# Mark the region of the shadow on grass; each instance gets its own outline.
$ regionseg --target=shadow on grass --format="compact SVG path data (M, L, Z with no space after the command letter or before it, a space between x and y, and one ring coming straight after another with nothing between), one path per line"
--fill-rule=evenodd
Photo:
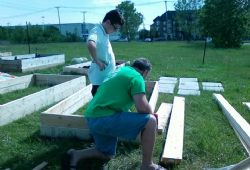
M16 154L6 161L2 163L0 169L2 168L4 169L8 168L17 170L32 169L44 161L48 162L48 164L45 169L60 169L61 164L62 156L68 149L73 148L81 149L82 148L86 148L90 146L92 142L90 141L81 141L78 139L73 138L69 139L61 138L53 139L55 138L41 137L40 135L40 131L38 130L32 134L28 137L18 142L20 146L20 147L17 148L21 150L18 153L16 150ZM22 146L27 145L30 146L26 148Z
M67 139L65 138L57 138L41 137L39 129L29 136L18 142L18 147L19 151L9 159L0 165L0 169L4 169L8 168L16 170L32 169L43 162L48 162L48 165L44 169L50 170L54 170L61 169L61 163L62 157L67 150L71 148L78 149L85 149L94 146L93 141L84 141L74 138ZM77 167L80 169L95 170L102 169L106 163L96 159L90 159L88 160L83 160L79 162ZM138 144L129 142L118 142L117 151L117 155L129 154L132 151L140 147ZM29 147L25 147L26 144Z

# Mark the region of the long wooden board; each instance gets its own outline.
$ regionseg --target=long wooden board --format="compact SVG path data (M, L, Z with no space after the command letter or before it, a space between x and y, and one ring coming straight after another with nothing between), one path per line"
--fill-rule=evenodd
M250 112L250 102L243 102L243 104L247 106L247 107Z
M172 108L172 104L168 103L161 103L161 104L157 112L158 118L158 134L163 134L161 133L165 132L166 127L167 125L168 119L169 119Z
M183 150L184 130L184 116L185 102L185 98L183 97L176 97L175 95L174 99L171 116L168 129L166 140L164 147L164 150L161 158L161 162L164 164L175 164L179 163L182 159Z
M215 93L214 92L213 97L217 102L221 108L223 112L228 119L231 125L235 131L237 135L238 135L240 140L249 154L250 154L250 126L248 122L235 110L221 94L217 94Z

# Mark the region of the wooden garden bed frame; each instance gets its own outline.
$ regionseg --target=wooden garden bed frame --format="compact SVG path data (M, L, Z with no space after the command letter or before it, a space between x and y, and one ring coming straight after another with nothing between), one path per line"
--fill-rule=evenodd
M75 137L83 140L90 139L88 127L86 125L86 121L82 115L73 115L73 113L82 107L92 99L91 91L92 85L88 85L79 91L63 100L57 104L45 111L41 113L41 123L40 132L42 136L55 137ZM148 94L152 93L149 102L149 103L154 111L157 102L158 96L158 82L151 82L146 82Z
M32 75L29 75L1 82L0 87L0 92L8 92L13 91L18 89L22 89L26 88L31 85L36 85L41 86L45 85L49 87L49 88L40 91L21 98L4 104L0 105L0 126L4 125L16 120L41 109L44 107L51 105L73 94L86 85L86 77L84 76L62 75L48 74L36 74Z
M0 52L0 57L5 57L13 55L12 54L12 52Z
M83 63L77 64L66 66L63 68L63 74L72 74L87 75L89 67L90 67L91 63L91 61L88 61ZM129 61L121 60L117 60L116 63L117 67L124 66L125 64L129 64Z
M4 57L0 57L0 71L7 72L25 72L43 69L52 67L66 63L65 62L65 58L64 54L53 54L41 55L31 54L28 54L24 55L20 55Z

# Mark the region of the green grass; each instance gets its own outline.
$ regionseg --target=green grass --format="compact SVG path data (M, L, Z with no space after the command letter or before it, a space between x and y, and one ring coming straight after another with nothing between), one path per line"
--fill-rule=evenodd
M223 84L225 91L223 95L236 110L250 123L250 116L249 112L242 102L250 100L250 46L244 46L238 49L216 49L209 45L207 51L204 64L202 64L203 50L204 43L200 42L194 42L190 43L182 42L155 42L151 43L133 42L129 43L125 42L123 43L112 43L113 49L116 55L116 59L122 59L131 61L137 57L148 57L153 65L153 69L149 75L148 80L157 80L161 76L188 77L197 77L199 81L207 81L220 82ZM220 167L230 165L238 162L246 158L247 154L223 113L212 98L212 92L207 92L201 91L201 96L185 96L185 119L184 148L183 159L180 164L172 167L170 169L183 170L197 170L209 167ZM13 169L31 169L43 161L48 161L48 170L60 169L60 161L62 153L73 147L79 149L88 147L93 144L89 141L81 141L74 139L52 139L39 136L39 111L24 118L4 126L0 127L0 169L10 168ZM115 169L139 169L140 165L141 155L140 146L135 144L120 142L117 151L117 156L108 163L107 167L112 170ZM70 64L71 58L81 56L89 58L85 43L60 43L56 44L42 44L30 45L33 53L37 47L39 53L64 53L66 57L66 65ZM0 51L11 51L15 54L27 54L27 45L9 45L7 46L0 46ZM158 162L163 147L165 135L158 136L154 152L154 160ZM167 94L160 94L157 109L161 102L172 102L175 95ZM59 66L48 70L35 71L42 73L61 73L63 66ZM3 102L4 97L0 97L0 102ZM24 75L21 73L13 73L17 75Z

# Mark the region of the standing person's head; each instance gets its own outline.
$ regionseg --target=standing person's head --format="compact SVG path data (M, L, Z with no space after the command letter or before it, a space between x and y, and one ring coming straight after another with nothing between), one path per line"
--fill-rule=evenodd
M117 10L112 10L107 13L106 14L102 22L104 25L106 33L108 33L108 34L116 31L124 24L124 20L122 15L121 12L116 9Z
M141 73L141 75L145 78L148 74L152 68L152 66L150 62L150 61L145 58L138 58L134 60L131 66L137 70L137 71Z

